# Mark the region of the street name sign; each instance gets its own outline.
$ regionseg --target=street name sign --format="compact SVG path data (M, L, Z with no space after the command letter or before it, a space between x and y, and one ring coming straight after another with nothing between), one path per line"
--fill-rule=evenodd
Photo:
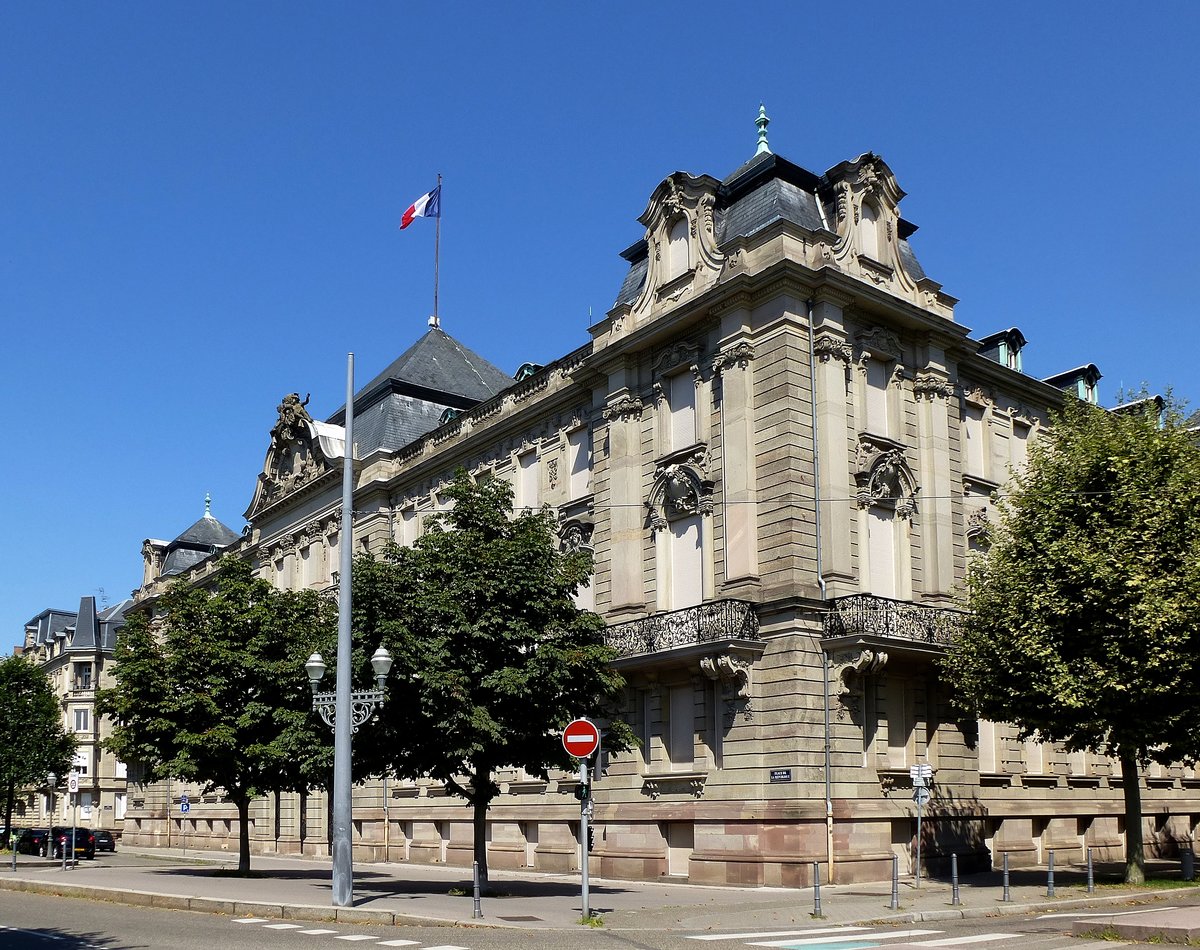
M587 718L580 718L573 721L564 729L562 737L563 745L568 754L578 758L588 758L598 749L600 742L600 735L598 727Z

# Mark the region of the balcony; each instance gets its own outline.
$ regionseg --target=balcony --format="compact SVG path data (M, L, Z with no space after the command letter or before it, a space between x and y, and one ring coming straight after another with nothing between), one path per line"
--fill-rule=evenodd
M703 652L711 645L742 641L759 642L759 628L757 615L751 603L738 600L721 600L669 612L659 613L612 626L605 633L605 643L617 652L618 666L624 665L620 661L636 657L679 651L686 653Z
M906 641L938 647L947 647L958 639L964 612L958 609L925 605L868 595L851 595L832 600L828 611L824 616L824 640L867 637Z

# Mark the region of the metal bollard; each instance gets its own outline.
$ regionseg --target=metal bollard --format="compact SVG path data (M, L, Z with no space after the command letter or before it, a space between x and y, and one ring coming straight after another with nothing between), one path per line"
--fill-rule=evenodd
M1195 874L1195 856L1191 844L1181 850L1181 878L1185 881L1190 881L1194 880Z
M952 853L951 858L952 905L956 906L960 904L960 895L958 869L957 853Z
M892 881L890 909L899 909L898 875L898 855L893 854L892 865Z
M478 861L473 861L473 910L472 915L473 919L481 919L483 916L481 909L480 880Z
M1087 893L1093 893L1095 889L1094 871L1093 862L1092 850L1089 846L1087 850L1087 872L1086 885Z
M1003 856L1003 892L1002 901L1007 902L1011 902L1009 867L1009 855L1006 851Z
M813 862L814 905L813 917L818 918L822 917L820 889L820 866L819 862Z
M1051 897L1055 896L1054 874L1054 851L1049 849L1048 856L1047 897Z

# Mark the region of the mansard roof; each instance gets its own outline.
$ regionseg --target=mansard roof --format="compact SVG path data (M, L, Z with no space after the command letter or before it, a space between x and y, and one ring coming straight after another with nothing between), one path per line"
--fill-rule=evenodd
M717 184L714 214L714 235L718 245L739 237L748 237L778 222L787 222L813 232L835 230L827 218L827 205L837 199L833 191L839 181L869 162L894 179L883 160L870 152L840 163L820 176L770 151L758 153ZM647 275L648 245L643 237L621 254L631 264L616 298L616 305L632 303L639 295ZM898 222L897 246L900 260L912 280L921 280L927 277L907 239L918 229L915 225L901 218ZM904 196L904 191L895 185L896 201Z
M56 636L65 636L67 630L74 622L76 618L75 613L67 610L50 608L43 611L25 623L25 629L33 635L26 638L29 646L38 646L52 642Z

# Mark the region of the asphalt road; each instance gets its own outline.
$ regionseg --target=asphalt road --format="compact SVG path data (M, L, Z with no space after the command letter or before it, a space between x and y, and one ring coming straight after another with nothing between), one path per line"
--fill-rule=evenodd
M0 891L0 946L8 950L92 950L160 950L339 950L348 946L411 948L415 950L726 950L770 946L799 950L1069 950L1111 950L1122 943L1068 935L1073 920L1090 914L1098 932L1103 930L1105 915L1130 908L1109 908L1003 918L984 918L916 924L865 925L860 927L822 926L821 920L803 928L733 932L620 931L579 927L566 931L455 927L389 927L244 918L135 907L95 901Z

